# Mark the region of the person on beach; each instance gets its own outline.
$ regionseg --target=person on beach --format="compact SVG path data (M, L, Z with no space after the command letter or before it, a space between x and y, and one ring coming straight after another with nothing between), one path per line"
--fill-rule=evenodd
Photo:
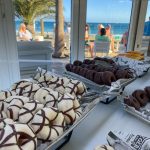
M127 30L123 35L121 41L122 44L126 47L127 47L128 38L129 32Z
M18 34L19 34L19 40L24 41L31 41L32 39L32 35L26 28L26 26L23 22L20 26Z
M98 27L98 34L101 35L101 29L103 29L105 27L101 24L99 24Z
M106 34L109 38L111 42L111 49L113 52L115 48L114 47L114 38L112 34L111 33L111 25L108 24L105 28L106 30Z
M94 56L94 43L90 42L89 31L89 26L90 25L86 24L85 29L85 48L86 46L89 50L90 54L93 59Z
M102 28L100 34L98 34L95 36L95 40L98 41L110 41L110 39L106 34L106 29L104 28Z

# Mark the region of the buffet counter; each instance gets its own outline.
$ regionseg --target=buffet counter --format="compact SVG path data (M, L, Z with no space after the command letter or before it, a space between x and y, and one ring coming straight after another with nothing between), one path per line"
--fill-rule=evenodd
M68 143L60 150L93 150L95 146L107 143L106 138L107 134L111 131L121 131L127 133L139 134L145 136L149 137L150 135L150 127L149 125L138 118L136 118L130 114L129 114L122 109L124 109L120 101L114 100L116 101L114 101L108 105L107 105L100 103L96 106L92 113L90 113L88 117L76 128L74 130L71 138L69 143ZM130 94L136 89L143 89L145 86L150 85L150 73L149 71L146 75L141 78L137 79L125 88L125 93L126 91L129 95Z

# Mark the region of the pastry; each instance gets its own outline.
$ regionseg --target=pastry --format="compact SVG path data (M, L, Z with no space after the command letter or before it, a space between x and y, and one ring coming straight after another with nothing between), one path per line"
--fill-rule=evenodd
M75 66L81 66L82 65L82 61L76 60L75 60L73 64Z
M38 90L42 87L41 86L37 84L29 84L31 85L26 85L18 88L17 90L16 88L16 93L17 91L18 95L28 97L31 99L33 99L35 94L37 91Z
M75 99L75 97L68 93L65 94L58 99L58 106L59 112L60 110L63 114L65 118L66 123L71 125L72 124L81 116L82 112L81 107L80 109L80 105L77 99Z
M26 124L14 123L16 124L8 125L7 125L1 130L0 135L1 139L0 137L0 149L3 150L36 150L37 144L37 139L31 128L27 125Z
M39 78L45 75L46 73L47 75L47 71L43 69L42 69L39 67L36 71L36 73L33 78L33 82L36 83L38 82Z
M69 63L70 64L66 64L65 69L66 67L66 70L71 72L73 67L73 65Z
M108 145L100 145L102 146L98 146L93 150L114 150L114 148Z
M37 101L33 100L28 102L20 109L19 114L19 122L21 123L30 124L34 116L38 111L44 107L44 105Z
M63 95L65 87L65 86L63 78L55 77L51 79L48 83L48 88L50 88L57 91L58 92L62 93Z
M143 90L135 90L132 94L132 96L136 98L140 104L141 107L146 105L149 100L149 98L147 96L145 91Z
M29 98L28 97L18 96L12 96L8 98L5 100L5 105L6 109L5 107L4 111L7 112L7 116L15 121L18 120L18 117L20 109L22 108L25 103L29 102Z
M1 118L0 121L0 130L3 129L6 125L10 125L15 123L14 122L12 119L6 118Z
M36 100L45 105L46 104L48 106L52 106L50 105L55 106L56 104L56 100L57 102L59 95L60 97L60 93L58 93L58 92L53 90L49 88L45 88L43 87L41 88L36 92L34 96L34 100Z
M52 75L46 74L42 76L38 79L38 84L42 85L44 87L48 87L48 82L54 77Z
M79 95L79 99L87 90L86 91L86 86L84 85L85 84L77 80L71 80L68 85L67 85L65 89L65 93L71 93L69 94L76 96L74 97L78 97Z
M7 98L11 96L13 96L17 94L16 92L12 91L8 91L10 90L6 91L0 91L0 111L3 111L4 107L3 109L4 105L3 101ZM3 115L2 114L4 113L1 113L1 118Z
M95 74L98 72L92 70L88 70L85 77L90 80L94 81Z
M80 75L84 77L86 76L88 69L84 68L82 68L81 70L80 68L79 75Z
M124 98L124 103L128 105L129 106L133 107L137 110L141 109L140 108L140 104L138 100L134 97L131 95L129 95L129 97Z
M21 87L25 87L24 86L32 84L32 82L25 80L21 80L19 81L14 83L11 87L12 91L16 91L15 92L17 91L15 90Z
M145 87L144 91L145 91L149 99L150 102L150 86L146 86L148 87Z
M103 73L104 72L99 72L95 73L95 75L93 81L98 84L103 84L103 79L102 81Z
M115 75L111 72L110 71L106 71L103 73L102 80L103 84L108 85L110 86L112 82L116 81Z
M40 110L35 114L31 125L35 133L39 139L46 141L50 141L55 139L63 133L65 125L64 118L63 114L61 113L56 109L52 107L46 107Z

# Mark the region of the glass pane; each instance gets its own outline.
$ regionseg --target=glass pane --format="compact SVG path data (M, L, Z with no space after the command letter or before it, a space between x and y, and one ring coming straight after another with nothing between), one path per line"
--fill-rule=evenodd
M128 32L130 23L130 19L132 7L132 1L130 0L109 0L105 1L93 0L87 0L87 21L86 19L87 25L87 30L85 30L85 57L90 57L108 55L112 56L116 55L117 52L124 51L126 50L127 44Z
M70 56L70 29L71 7L71 0L47 0L43 2L43 0L32 0L28 1L24 0L14 0L15 10L15 15L14 19L16 26L16 36L18 48L18 52L21 76L23 78L28 78L32 76L38 66L56 72L58 71L62 73L64 68L64 65L69 62Z
M148 1L148 4L146 16L145 20L144 31L142 39L142 45L141 50L148 52L147 51L149 52L147 53L149 57L150 55L150 44L149 46L150 40L150 1Z

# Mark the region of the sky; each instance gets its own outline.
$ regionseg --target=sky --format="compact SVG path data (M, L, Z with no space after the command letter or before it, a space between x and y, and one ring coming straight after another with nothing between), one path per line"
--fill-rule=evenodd
M94 22L98 23L100 22L107 23L128 23L130 22L130 18L132 6L132 0L87 0L87 22ZM71 15L71 0L63 0L64 4L64 11L65 21L70 21ZM150 1L149 1L147 14L146 19L147 21L150 15Z

